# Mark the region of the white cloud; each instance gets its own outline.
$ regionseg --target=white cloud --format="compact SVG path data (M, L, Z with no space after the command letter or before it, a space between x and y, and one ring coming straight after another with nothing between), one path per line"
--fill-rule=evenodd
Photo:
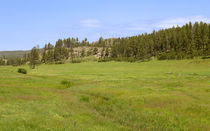
M197 22L201 22L201 21L206 23L210 23L210 18L205 17L201 16L193 16L189 17L183 17L173 18L169 18L161 20L157 20L151 21L151 19L148 23L148 21L141 21L140 23L136 22L137 23L131 23L128 25L124 26L123 30L130 31L142 31L149 32L153 30L160 29L170 28L174 26L174 27L178 26L182 26L191 21L193 23Z
M183 25L190 22L190 21L193 23L197 21L199 22L202 21L206 23L210 23L210 18L201 16L192 16L188 17L179 17L162 19L156 20L158 19L143 20L135 21L131 21L128 23L114 23L116 24L110 23L105 23L102 25L100 21L96 19L87 19L80 21L80 25L87 28L81 28L83 29L90 28L93 34L92 35L92 39L95 38L99 38L97 37L102 36L106 38L113 37L123 37L136 35L147 32L148 33L152 32L153 30L157 30L161 29L170 28L174 26L176 27L177 25L181 27ZM86 32L88 36L89 35L91 35L87 33L89 32L83 31Z
M176 27L177 26L181 26L185 24L190 22L191 21L192 23L196 22L200 22L200 21L208 23L210 23L210 18L208 18L201 16L193 16L189 17L184 17L176 18L166 19L156 23L155 25L154 23L154 27L161 28L170 28L174 26Z
M123 28L124 30L137 31L148 31L150 28L149 24L132 24L128 26Z
M95 28L98 28L102 26L100 23L100 21L96 19L87 19L80 21L80 22L83 27Z

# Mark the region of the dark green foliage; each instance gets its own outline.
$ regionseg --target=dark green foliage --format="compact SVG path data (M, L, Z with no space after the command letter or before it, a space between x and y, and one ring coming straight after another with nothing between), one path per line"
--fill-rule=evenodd
M67 80L63 80L62 82L61 80L61 84L66 88L70 88L73 84L71 81Z
M93 50L93 55L96 55L98 52L98 48L95 47Z
M203 56L202 59L210 59L210 56Z
M75 56L74 55L74 51L72 47L70 49L70 53L71 61L73 61Z
M106 48L105 53L105 57L108 57L109 55L109 50L110 49Z
M30 62L30 67L33 69L35 69L35 65L36 66L40 63L39 60L39 51L35 46L31 51L30 56L30 60L29 58Z
M27 74L27 70L23 68L18 68L18 73Z
M158 60L164 60L168 59L167 55L168 54L164 52L162 53L157 56Z
M105 62L112 61L114 59L107 57L103 57L102 59L102 57L98 59L98 62Z
M26 63L28 60L27 56L26 58L24 54L24 57L20 58L22 57L13 58L9 58L3 57L5 58L0 58L0 65L7 65L18 66L26 64Z
M85 57L85 50L86 49L82 48L81 57Z
M15 61L16 62L12 65L16 66L20 66L25 64L26 62L27 61L23 58L16 58Z
M161 30L157 32L153 31L153 33L149 34L144 34L136 36L131 37L121 38L115 39L111 48L111 57L114 58L119 58L126 57L130 59L130 58L134 58L138 60L144 60L142 61L148 60L152 57L156 57L160 60L171 59L190 59L199 56L204 56L208 55L210 51L209 46L210 48L210 24L206 24L206 23L201 22L199 23L195 23L193 26L192 23L187 24L182 27L171 28L169 29Z
M81 59L77 58L78 59L74 59L70 62L75 63L81 63L83 61Z
M89 102L89 97L87 96L81 96L80 101L85 102Z
M87 52L87 56L90 56L91 54L91 50L88 50Z
M81 41L77 38L58 39L54 47L49 43L42 49L33 48L30 54L25 54L23 58L6 58L2 57L0 60L0 65L13 65L17 66L25 64L29 61L32 69L41 62L46 64L50 63L63 64L67 60L71 59L72 63L79 63L83 61L76 58L81 57L83 60L85 56L96 55L98 54L100 47L102 47L100 54L99 62L104 62L113 60L116 61L127 61L131 62L140 61L147 61L152 59L150 58L157 58L158 60L187 59L191 59L195 57L210 56L210 24L201 22L199 23L197 22L193 24L191 22L181 27L175 27L151 32L153 33L147 34L147 33L135 36L118 38L103 39L103 37L100 37L99 40L90 44L87 40L87 38ZM73 49L76 47L81 47L83 51L79 52L77 49ZM84 46L88 46L91 48L85 52ZM40 61L38 60L40 56Z

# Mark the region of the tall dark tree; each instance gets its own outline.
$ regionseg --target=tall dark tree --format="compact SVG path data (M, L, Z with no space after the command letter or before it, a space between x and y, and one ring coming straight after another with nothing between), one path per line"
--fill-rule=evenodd
M105 51L105 57L108 57L109 55L109 51L108 46Z
M32 49L30 55L30 66L32 69L36 69L35 68L39 63L39 53L37 52L39 52L37 48L35 47L33 48Z
M82 58L85 57L85 50L86 49L82 48L81 55Z

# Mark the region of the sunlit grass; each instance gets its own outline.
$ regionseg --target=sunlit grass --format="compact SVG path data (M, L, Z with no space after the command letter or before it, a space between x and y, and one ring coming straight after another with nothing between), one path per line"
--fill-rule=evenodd
M198 60L162 61L154 61L138 63L116 62L99 63L95 62L89 62L73 64L69 63L61 65L41 65L36 69L32 70L27 66L22 67L28 70L27 75L21 74L17 72L17 67L0 67L0 130L68 130L156 130L210 130L210 60Z

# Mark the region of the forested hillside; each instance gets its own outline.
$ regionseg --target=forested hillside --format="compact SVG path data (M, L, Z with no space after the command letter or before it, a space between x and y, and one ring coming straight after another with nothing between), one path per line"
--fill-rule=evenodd
M199 56L203 56L210 55L210 24L205 24L207 23L199 22L201 23L196 23L192 25L192 23L187 24L182 27L173 27L173 28L156 31L152 31L154 32L150 34L142 34L142 35L125 38L120 38L116 39L113 46L112 47L111 53L111 57L115 58L122 57L132 57L136 59L149 59L152 57L156 57L159 59L180 59L191 58Z
M64 40L60 39L56 42L55 47L53 44L49 43L44 46L43 51L35 47L31 50L38 50L33 52L37 54L30 53L26 54L24 58L19 58L11 62L11 59L7 58L0 58L0 65L8 65L12 64L19 65L23 64L29 61L34 64L43 63L63 63L68 60L71 60L71 62L81 62L81 60L76 59L78 58L82 59L83 57L92 55L99 59L99 61L107 61L111 60L126 61L142 61L149 60L153 58L156 58L160 60L171 59L191 59L195 57L204 56L210 55L210 23L197 22L193 24L191 22L181 27L176 27L154 31L148 35L147 33L131 37L117 38L103 39L101 36L98 41L92 43L88 42L87 38L81 41L77 38L68 38ZM32 59L35 54L36 57L38 53L38 57L36 59Z

